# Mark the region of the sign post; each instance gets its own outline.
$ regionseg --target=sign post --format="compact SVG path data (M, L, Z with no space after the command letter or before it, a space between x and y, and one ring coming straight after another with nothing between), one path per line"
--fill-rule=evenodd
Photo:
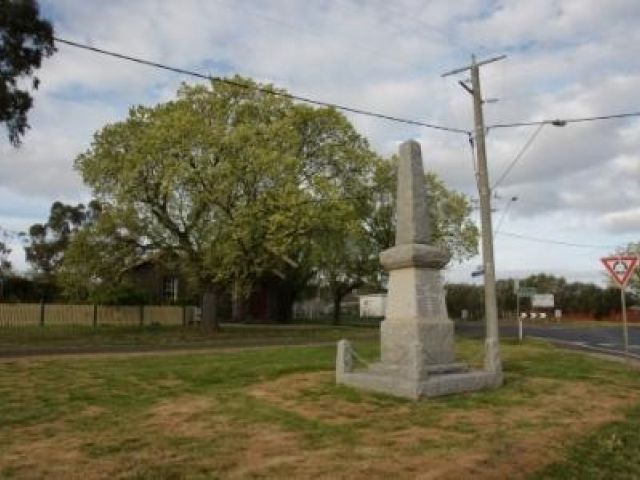
M625 289L631 275L638 264L638 257L632 256L624 256L616 256L601 258L601 261L614 281L619 285L621 294L622 324L623 322L623 336L625 355L628 360L628 332L626 308Z
M518 336L520 344L523 340L523 319L520 313L520 297L533 297L536 293L536 289L529 287L521 287L517 279L514 284L516 291L516 306L518 322Z
M518 337L520 342L522 342L522 320L520 317L520 311L519 302L520 304L519 287L520 289L519 279L514 279L514 291L516 295L516 316L518 323Z

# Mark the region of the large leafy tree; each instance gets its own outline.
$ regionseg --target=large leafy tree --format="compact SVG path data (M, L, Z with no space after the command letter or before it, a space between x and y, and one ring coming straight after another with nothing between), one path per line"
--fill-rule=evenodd
M246 295L255 281L266 276L274 276L284 279L307 278L314 236L335 220L326 207L332 200L343 198L367 176L373 154L367 144L342 115L332 109L317 109L293 103L286 97L264 93L251 80L235 77L232 84L215 82L208 86L183 86L176 100L150 108L134 107L125 121L107 126L97 133L90 149L76 159L76 166L104 207L103 215L93 229L101 234L84 236L84 247L98 249L107 247L121 250L106 257L122 261L122 269L146 252L162 250L176 255L197 289L207 294L214 285L234 285L234 291ZM64 266L68 279L80 280L83 275L73 276L74 269L85 269L79 257L68 256Z
M180 259L179 264L197 291L203 292L203 305L220 286L229 286L237 298L245 297L257 282L268 281L285 305L278 309L281 321L289 316L292 302L311 279L330 290L335 303L359 285L384 281L377 258L380 250L391 246L394 232L395 169L393 163L378 158L343 116L331 108L318 109L293 103L285 96L271 95L250 80L234 77L233 84L215 82L208 86L183 86L176 100L153 107L132 107L126 120L99 130L90 149L78 157L75 164L103 207L99 221L77 234L66 255L62 275L67 292L81 292L119 282L124 271L150 252L162 251ZM477 231L468 221L468 205L463 197L448 191L434 175L428 176L438 236L458 257L474 250Z
M53 54L55 50L53 40L53 30L51 24L46 20L40 18L38 5L35 0L0 0L0 122L5 124L8 132L9 140L16 146L20 144L20 140L29 126L27 118L27 114L32 106L33 100L28 90L21 86L19 82L23 78L32 76L31 81L31 86L36 90L39 83L38 78L32 75L34 70L40 67L42 59Z

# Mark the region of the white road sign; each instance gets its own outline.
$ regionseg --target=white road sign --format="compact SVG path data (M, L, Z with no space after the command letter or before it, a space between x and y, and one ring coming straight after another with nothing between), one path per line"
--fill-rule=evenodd
M535 294L532 298L532 307L537 308L554 308L554 294Z

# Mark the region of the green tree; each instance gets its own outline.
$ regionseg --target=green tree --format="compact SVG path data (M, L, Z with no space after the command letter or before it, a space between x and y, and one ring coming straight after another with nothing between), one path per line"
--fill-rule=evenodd
M142 258L146 250L137 244L137 237L132 230L140 227L131 221L125 212L114 212L110 206L101 206L99 212L74 233L64 250L62 261L55 270L56 281L62 287L64 295L68 299L101 303L114 303L109 299L125 297L122 292L131 291L131 296L136 297L136 286L128 284L125 274L127 270Z
M469 199L466 195L448 189L442 180L434 172L426 172L425 177L425 185L429 218L432 228L433 242L449 250L454 261L461 261L477 254L479 230L470 218L472 207ZM381 251L394 245L395 239L395 207L396 185L396 170L397 158L393 157L390 161L379 161L374 178L374 182L371 191L371 211L365 221L365 227Z
M462 318L462 310L467 310L468 320L479 320L484 318L484 292L481 286L470 284L449 284L445 286L446 292L446 302L449 315L455 318Z
M0 0L0 122L5 124L10 142L16 146L20 145L20 140L29 126L26 113L32 108L33 100L28 90L24 89L19 82L26 77L32 76L34 69L39 68L43 58L54 54L53 31L51 24L46 20L40 18L38 5L35 0ZM33 75L31 85L34 89L38 89L39 79Z
M368 170L360 185L360 189L352 189L352 197L346 205L332 207L336 221L333 228L326 230L324 235L317 237L319 273L320 278L329 291L333 304L333 319L336 324L340 318L340 307L342 299L355 289L366 285L379 289L385 284L386 275L379 262L379 253L395 244L395 210L397 157L387 160L375 157L371 159L373 169ZM459 261L477 254L478 229L470 219L471 207L468 197L448 189L434 173L429 172L425 176L426 190L429 218L424 220L431 222L434 242L450 251L454 259Z
M122 249L123 254L95 255L123 260L121 269L109 268L112 272L126 268L125 259L151 251L170 252L182 260L182 265L198 290L211 296L216 285L234 285L233 291L244 297L258 279L275 275L286 278L295 270L302 278L309 265L313 236L332 220L326 213L327 202L344 197L358 181L372 154L367 144L342 115L332 109L317 109L292 103L290 99L265 93L252 81L235 76L235 85L215 82L208 86L182 86L176 100L150 108L132 107L127 120L107 126L97 133L90 149L76 159L76 166L109 215L102 215L93 229L111 239L104 245L94 239L91 231L77 238L92 248ZM72 273L89 267L81 264L82 255L68 256L65 267L66 289L73 289L70 279L83 277ZM96 283L105 271L96 264Z
M48 220L44 223L33 224L29 229L26 240L25 253L26 259L37 273L43 276L45 280L51 280L62 261L67 247L71 238L79 229L82 225L95 219L99 211L99 204L93 200L88 206L81 204L74 206L64 204L56 200L51 206Z
M367 233L363 226L363 218L358 211L362 209L362 203L349 201L329 206L334 221L314 238L314 265L316 265L316 283L321 289L325 289L329 292L333 306L333 323L339 323L341 316L341 305L343 298L354 290L367 284L376 283L376 275L379 270L378 248Z

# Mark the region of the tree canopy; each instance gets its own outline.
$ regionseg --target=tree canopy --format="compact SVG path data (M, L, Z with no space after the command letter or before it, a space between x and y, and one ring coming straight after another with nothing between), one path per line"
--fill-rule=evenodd
M212 285L233 286L233 291L246 295L257 281L271 279L291 302L309 282L329 287L334 298L343 296L354 288L365 283L383 284L378 258L379 251L392 245L394 226L395 168L393 162L378 157L342 114L331 108L313 108L264 91L274 87L259 85L242 77L233 77L233 84L213 82L209 85L182 86L175 100L152 107L132 107L126 120L109 125L97 132L90 148L76 159L76 167L102 207L98 220L80 229L68 247L60 273L66 291L75 295L86 295L91 289L118 282L125 271L148 254L160 251L173 254L195 290L202 291ZM477 228L468 220L469 206L465 196L449 191L435 175L427 175L437 240L450 248L458 259L476 252Z
M27 115L33 104L33 100L28 90L21 87L18 82L22 78L32 76L34 70L40 67L42 59L53 54L55 50L54 46L52 25L46 20L40 18L38 5L35 0L0 0L0 122L5 124L10 142L16 146L20 144L20 139L29 127ZM37 89L39 84L39 79L33 75L31 82L32 88Z

